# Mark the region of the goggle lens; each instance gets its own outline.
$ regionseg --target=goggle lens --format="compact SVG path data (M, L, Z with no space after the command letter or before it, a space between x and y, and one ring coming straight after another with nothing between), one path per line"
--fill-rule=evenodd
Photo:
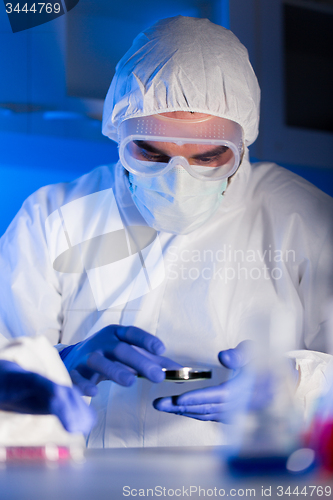
M182 166L194 177L207 180L220 180L231 176L239 166L243 146L242 129L240 125L230 120L209 115L193 120L178 119L167 117L162 114L128 119L121 123L118 130L119 138L119 153L122 164L128 171L134 174L149 177L162 175L176 165Z
M165 142L161 148L161 142L153 141L145 141L135 140L127 143L122 151L122 161L124 165L129 171L138 175L154 176L159 175L173 166L177 164L183 166L196 177L214 180L218 180L232 175L234 169L238 167L239 155L233 149L224 143L212 145L213 144L197 144L187 143L180 145L173 142L171 148L168 147L169 143ZM175 149L174 145L179 146L176 150L176 154L171 157L171 151ZM180 156L184 161L176 163Z

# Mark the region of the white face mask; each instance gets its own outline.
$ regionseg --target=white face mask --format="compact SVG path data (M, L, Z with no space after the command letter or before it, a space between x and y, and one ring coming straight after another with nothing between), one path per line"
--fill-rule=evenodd
M183 167L174 167L164 175L148 178L129 174L129 186L134 203L149 226L159 231L169 232L175 234L188 234L201 226L212 216L219 206L223 198L223 193L227 185L227 179L219 181L204 181L194 178Z

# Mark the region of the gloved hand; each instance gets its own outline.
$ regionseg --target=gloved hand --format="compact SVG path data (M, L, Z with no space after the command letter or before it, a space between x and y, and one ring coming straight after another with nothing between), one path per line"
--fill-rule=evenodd
M95 419L92 411L82 398L79 392L74 388L60 385L53 382L47 378L36 373L26 371L17 364L6 360L0 360L0 410L20 413L41 415L52 414L57 416L66 430L70 432L79 432L86 433L90 431Z
M217 386L190 391L178 396L160 398L156 399L153 403L154 408L158 410L181 415L200 420L209 421L217 421L225 423L229 423L236 412L240 411L246 407L251 400L251 406L262 405L270 396L270 391L269 380L264 380L260 381L260 387L254 390L254 379L242 368L248 363L252 357L252 341L242 341L236 348L222 351L218 355L219 360L222 365L232 370L238 370L233 378Z
M111 380L123 386L129 386L133 384L137 375L143 376L155 383L161 382L166 377L161 367L168 367L175 364L170 360L161 356L165 349L163 343L156 337L136 327L128 327L111 324L84 341L80 342L74 346L70 346L68 354L62 358L71 376L73 383L77 385L86 396L94 396L98 393L97 384L103 380Z

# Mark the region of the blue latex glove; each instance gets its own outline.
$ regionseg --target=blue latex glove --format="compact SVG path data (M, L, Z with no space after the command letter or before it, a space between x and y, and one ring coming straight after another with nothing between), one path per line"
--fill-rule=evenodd
M236 348L222 351L218 355L220 363L227 368L237 371L235 376L226 382L219 385L190 391L178 396L159 398L154 401L153 405L157 410L181 415L200 420L209 421L217 421L225 423L230 423L235 413L243 409L248 405L251 399L251 406L262 405L270 397L269 392L269 379L260 382L260 386L253 390L254 384L253 378L245 371L241 369L249 362L252 357L251 341L242 341Z
M94 396L98 393L97 384L103 380L111 380L123 386L129 386L133 384L137 375L145 377L151 381L157 383L163 381L165 377L162 367L168 367L174 363L170 360L161 356L165 349L163 343L156 337L136 327L128 327L117 325L111 325L106 327L86 340L70 347L68 352L62 358L71 376L73 383L77 385L86 396Z
M74 388L60 385L53 382L47 378L36 373L26 371L17 364L6 360L0 360L0 410L28 414L34 414L41 415L52 414L57 416L66 430L70 432L79 432L86 433L90 431L95 419L92 411L83 400L81 394Z

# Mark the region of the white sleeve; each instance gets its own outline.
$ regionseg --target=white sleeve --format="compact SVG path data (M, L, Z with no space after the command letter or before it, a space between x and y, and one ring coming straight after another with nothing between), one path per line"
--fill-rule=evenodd
M49 188L42 188L27 199L1 239L0 246L0 344L11 337L45 335L53 345L58 343L61 339L62 314L61 309L61 292L57 274L53 269L48 252L45 234L45 222L50 202L47 195Z
M319 397L327 392L331 384L331 368L333 360L333 355L322 353L322 352L302 350L288 352L288 357L295 360L296 366L295 366L299 373L299 381L295 395L297 406L303 410L306 419L310 418L314 409L316 401Z
M333 296L333 268L332 264L333 244L332 222L327 222L327 212L323 217L322 226L326 232L326 236L322 235L323 231L320 226L320 238L315 239L316 229L315 224L313 229L314 235L310 235L315 242L308 250L308 259L303 261L304 269L300 274L299 295L304 308L303 325L303 341L304 349L294 351L288 355L294 358L300 375L299 383L296 393L297 400L304 410L306 417L310 417L317 398L328 390L331 378L328 374L328 368L332 365L333 356L325 353L333 353L333 344L330 340L333 336L333 325L329 321L330 313L333 309L326 307Z

